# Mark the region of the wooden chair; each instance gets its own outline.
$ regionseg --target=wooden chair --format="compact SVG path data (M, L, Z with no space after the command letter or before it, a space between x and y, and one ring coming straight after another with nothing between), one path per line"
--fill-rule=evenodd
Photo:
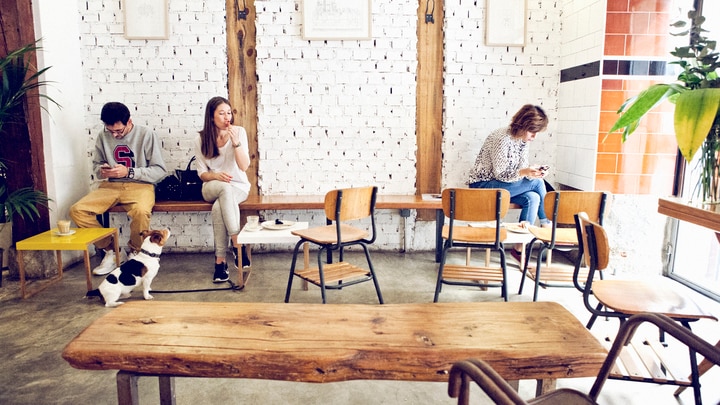
M664 315L658 314L645 313L634 315L622 324L605 361L589 393L585 394L572 389L559 389L527 401L520 397L513 387L508 383L488 364L482 360L472 359L458 362L453 365L450 372L448 390L449 397L458 398L458 405L465 405L469 404L470 381L474 381L488 396L495 404L506 405L529 404L596 404L601 390L615 366L617 360L639 326L643 323L648 322L657 326L659 330L666 332L688 347L691 353L697 353L713 364L720 364L720 350Z
M376 226L374 216L374 210L377 194L377 187L365 187L334 190L327 193L324 202L327 225L291 232L300 238L295 247L286 291L285 302L289 301L293 281L295 276L320 287L322 302L326 304L326 289L338 289L372 280L374 284L380 304L384 303L367 247L376 240ZM296 271L297 256L306 242L318 245L317 266ZM344 261L344 248L357 245L363 249L369 270L361 268ZM370 231L348 223L348 222L370 218ZM331 263L334 250L338 252L339 262ZM327 253L327 263L323 264L323 253Z
M568 249L578 249L577 235L575 229L574 215L581 211L588 213L593 221L602 223L607 198L607 194L603 192L569 191L554 191L546 194L544 202L545 213L552 222L551 228L530 227L530 231L534 237L528 245L521 281L518 294L522 294L526 277L534 280L534 286L533 301L537 301L539 288L554 287L572 287L573 270L565 266L552 266L552 251L557 248ZM537 245L536 267L532 268L528 267L533 249ZM579 254L575 262L576 266L582 258ZM543 254L547 255L543 269Z
M607 234L600 224L590 221L584 212L575 215L577 237L581 242L582 252L589 257L589 266L584 284L581 289L585 306L592 315L586 326L590 330L598 316L618 318L622 324L632 315L640 313L658 313L677 321L689 330L690 323L702 319L709 319L717 321L716 317L702 308L690 297L678 290L678 285L664 277L646 277L640 280L595 280L595 272L604 270L609 267L610 248ZM644 347L628 346L628 350L635 351L645 364L627 364L612 373L609 378L694 387L696 404L701 403L698 367L695 356L691 350L690 359L690 377L687 379L687 372L677 372L672 369L672 364L651 353L643 353ZM663 350L664 339L661 334L659 342L643 342L649 345L657 344L656 353Z
M510 200L509 191L502 189L486 189L450 188L442 191L442 203L445 216L449 218L449 224L442 227L442 236L444 241L433 302L437 302L443 284L482 287L500 287L502 296L507 302L507 269L503 241L507 235L506 229L500 225L509 208ZM469 262L464 265L446 264L448 253L454 247L489 249L500 253L500 267L488 266L471 266ZM456 221L480 222L489 221L494 221L494 227L471 227L464 223L456 225Z

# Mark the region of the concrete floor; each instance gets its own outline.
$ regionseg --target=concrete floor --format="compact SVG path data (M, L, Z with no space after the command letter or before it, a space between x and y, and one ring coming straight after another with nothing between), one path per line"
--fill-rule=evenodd
M65 345L95 319L110 311L95 300L84 300L84 273L80 262L67 270L63 281L27 300L18 300L17 282L5 280L0 292L0 339L2 346L0 353L0 404L116 404L115 371L89 371L73 369L59 356ZM177 404L229 404L252 403L277 404L456 404L447 394L446 383L368 381L316 384L253 380L178 378L176 382ZM213 257L210 253L187 254L167 253L161 257L161 269L153 285L156 300L282 302L291 255L287 253L254 254L254 270L245 291L220 291L185 293L162 293L158 291L217 288L211 281ZM374 253L373 258L386 303L432 302L437 266L432 252L411 253ZM600 404L693 404L691 390L687 390L677 400L672 394L675 387L609 380L601 394ZM584 323L589 318L575 289L553 288L540 291L540 299L560 302ZM484 291L470 288L446 286L440 296L440 301L500 301L499 289ZM330 291L328 301L376 304L377 300L371 282L339 291ZM720 404L720 372L715 368L703 377L703 397L706 404ZM517 295L520 277L516 261L509 254L510 301L531 301L531 290L526 288L524 295ZM141 404L159 403L156 379L145 378L140 381ZM712 343L720 339L720 325L711 321L699 321L693 329ZM301 291L297 281L291 302L320 302L319 291L311 286L309 291ZM593 378L560 379L557 386L575 388L588 393ZM599 336L614 335L618 321L599 321L592 331ZM534 391L534 381L521 381L520 394L529 399ZM472 403L482 404L490 402L476 389L471 395ZM720 316L718 303L698 297L702 301ZM143 299L136 290L131 300ZM95 286L103 279L95 276Z

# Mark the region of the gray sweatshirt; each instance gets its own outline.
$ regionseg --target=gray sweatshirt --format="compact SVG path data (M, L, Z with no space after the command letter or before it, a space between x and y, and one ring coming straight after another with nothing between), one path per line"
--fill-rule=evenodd
M167 175L164 161L162 157L161 143L156 133L143 126L133 125L133 129L120 139L116 139L110 134L103 130L97 137L93 160L93 171L100 180L100 166L106 163L112 166L119 164L134 168L134 178L112 178L108 181L125 182L156 183Z

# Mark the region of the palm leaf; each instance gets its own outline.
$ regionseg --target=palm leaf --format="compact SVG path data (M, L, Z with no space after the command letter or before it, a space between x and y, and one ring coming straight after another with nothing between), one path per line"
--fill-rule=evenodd
M698 89L684 92L677 97L674 118L674 126L679 149L686 160L691 161L697 151L706 139L720 107L720 88L710 88L706 89Z
M622 114L609 131L611 133L624 128L623 135L623 142L625 142L628 136L633 133L638 126L640 120L651 110L660 103L669 97L683 90L683 86L678 86L666 84L656 84L644 90L635 97L628 100L619 108L618 113Z

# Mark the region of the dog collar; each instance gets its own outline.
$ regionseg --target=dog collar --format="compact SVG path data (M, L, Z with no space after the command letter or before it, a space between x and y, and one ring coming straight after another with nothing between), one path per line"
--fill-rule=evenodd
M160 255L160 254L148 252L147 250L143 249L141 249L140 252L145 254L149 256L154 258L158 258Z

